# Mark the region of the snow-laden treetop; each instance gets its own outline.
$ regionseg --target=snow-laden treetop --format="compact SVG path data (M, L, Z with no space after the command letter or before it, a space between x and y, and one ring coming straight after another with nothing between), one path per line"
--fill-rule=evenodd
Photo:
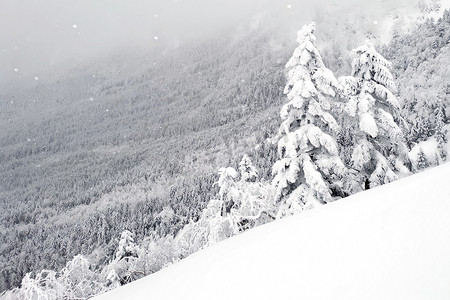
M352 64L352 75L355 77L363 78L367 80L373 80L379 84L381 84L392 90L396 90L393 77L390 71L388 70L392 68L392 64L382 56L371 46L364 45L353 50L351 55L355 57L354 58Z

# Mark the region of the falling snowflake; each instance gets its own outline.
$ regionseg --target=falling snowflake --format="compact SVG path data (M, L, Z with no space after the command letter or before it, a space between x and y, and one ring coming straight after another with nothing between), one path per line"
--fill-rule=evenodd
M39 77L36 76L35 78L34 76L34 80L39 81Z
M158 40L158 36L154 36L154 40Z
M293 8L292 7L292 5L289 4L285 6L288 8L289 9Z
M91 96L89 100L92 101L95 99L92 97Z
M378 25L378 21L373 21L373 24Z
M14 68L14 72L18 73L16 72L20 71L16 68Z
M153 16L156 18L160 17L156 14Z
M74 24L71 26L75 29L77 29L79 27L75 24Z

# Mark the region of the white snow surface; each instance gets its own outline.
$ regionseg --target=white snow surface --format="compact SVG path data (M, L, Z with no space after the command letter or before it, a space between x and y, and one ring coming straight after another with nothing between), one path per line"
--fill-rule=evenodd
M450 164L446 164L418 174L285 219L261 226L205 249L159 272L97 297L97 299L303 299L450 299L450 190L448 186L450 175Z

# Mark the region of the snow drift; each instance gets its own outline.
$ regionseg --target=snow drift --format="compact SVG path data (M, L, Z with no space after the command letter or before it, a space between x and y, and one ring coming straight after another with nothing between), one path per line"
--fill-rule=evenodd
M450 191L447 184L450 173L450 164L446 164L428 171L370 190L307 212L262 226L201 251L157 273L97 297L99 299L450 299Z

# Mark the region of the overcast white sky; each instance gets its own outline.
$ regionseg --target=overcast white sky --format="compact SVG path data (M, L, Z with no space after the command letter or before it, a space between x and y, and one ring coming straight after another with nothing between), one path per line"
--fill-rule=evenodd
M182 0L0 0L0 82L6 78L14 78L26 74L32 78L49 69L100 54L105 54L112 49L124 46L128 47L161 44L178 40L188 40L214 32L221 28L247 22L264 8L269 13L277 14L272 22L284 22L295 17L300 24L302 19L313 19L314 11L324 9L335 9L337 14L345 14L352 10L371 10L374 6L387 7L396 7L415 0L379 0L371 4L356 0Z
M0 76L18 76L20 72L36 71L66 62L104 53L119 46L149 45L199 36L228 24L232 24L258 10L264 1L250 0L144 0L1 0L0 5Z

